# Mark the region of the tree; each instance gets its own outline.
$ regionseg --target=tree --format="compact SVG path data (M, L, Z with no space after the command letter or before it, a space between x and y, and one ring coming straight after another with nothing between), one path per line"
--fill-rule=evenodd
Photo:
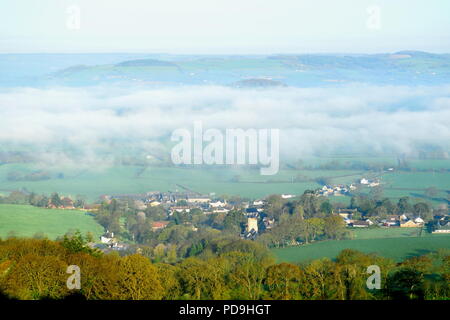
M81 199L76 199L76 201L74 203L74 207L77 208L84 208L84 207L86 204L85 200Z
M331 215L333 212L333 207L330 203L329 201L324 201L320 206L320 211L326 215Z
M125 257L119 260L119 277L118 284L121 289L120 295L120 299L127 300L158 300L162 298L164 294L164 289L161 284L160 280L157 275L157 268L153 265L152 265L148 259L138 254L134 254Z
M43 298L60 299L69 293L66 286L67 275L66 272L67 264L56 256L41 256L34 254L28 254L19 259L7 276L7 278L3 280L5 292L9 295L21 299L45 299Z
M49 198L45 196L43 196L36 204L36 206L41 207L47 207L49 202Z
M63 203L59 195L57 194L59 193L53 193L50 198L50 202L53 206L58 207L64 206L63 205Z
M340 272L335 263L327 258L319 260L314 260L303 269L304 275L300 287L300 294L304 299L319 300L333 299L333 300L345 298L345 287L340 276Z
M359 204L359 209L363 214L368 216L372 216L375 214L376 202L376 201L370 198L364 197L359 200L360 206Z
M318 218L309 218L311 219L307 219L306 222L308 224L308 228L310 231L311 235L311 239L316 240L321 236L323 235L324 231L325 222L324 219Z
M160 280L160 282L164 290L164 293L162 299L165 300L171 300L180 299L181 293L182 293L180 281L178 280L177 275L180 271L180 267L167 264L163 263L154 264L157 269L157 274Z
M393 274L388 278L387 289L388 296L394 299L423 299L424 295L423 284L424 282L423 275L420 271L409 268L403 268Z
M343 219L339 216L331 216L324 219L324 233L328 238L333 239L341 239L344 237L345 233L345 223Z
M28 200L28 196L24 193L19 191L12 191L7 198L7 203L16 204L28 204L29 198Z
M403 197L399 199L397 206L397 210L398 214L404 214L412 212L412 208L409 202L409 197Z
M186 298L199 300L202 299L226 299L230 297L224 280L225 276L225 261L222 259L214 258L206 261L195 258L188 258L179 265L180 270L178 274L178 278L180 282L182 290L185 294Z
M350 207L351 209L355 209L358 208L358 204L357 197L353 196L352 195L350 203Z
M120 276L122 276L119 269L119 256L110 254L99 257L95 257L85 253L79 252L81 253L72 254L68 259L70 264L79 266L81 271L81 292L86 299L91 300L117 300L121 298L121 293L122 289L119 284Z
M65 234L61 243L61 245L71 253L77 253L82 252L97 256L102 255L100 251L95 249L91 249L87 244L88 244L88 237L84 237L81 233L81 232L77 230L74 234Z
M232 299L244 299L257 300L261 298L263 293L263 283L265 276L265 268L252 254L234 251L227 254L226 257L230 259L232 264L232 270L230 274L231 286L234 292Z
M266 212L269 216L278 220L284 210L284 202L280 195L271 195L267 198L267 202L265 210Z
M233 210L232 209L225 217L223 222L223 226L224 230L230 231L237 234L240 234L246 221L246 219L244 215L241 211Z
M422 202L418 202L420 203L416 203L413 207L413 210L416 216L420 217L425 220L430 220L432 217L431 210L430 206L426 203Z
M303 206L300 206L302 205L296 203L293 209L292 215L293 214L294 216L298 216L303 220L304 218L304 211Z
M386 218L388 213L386 207L382 206L377 206L373 212L373 214L381 219L385 219Z
M313 217L318 213L320 212L320 205L321 205L320 201L317 196L316 196L312 190L306 190L302 196L300 198L300 204L303 206L305 218L308 218Z
M121 231L119 220L129 209L126 201L120 202L114 199L109 203L102 203L102 204L98 212L96 213L95 218L99 224L100 224L107 230L111 232L118 233Z
M269 267L266 272L267 274L265 280L265 282L268 287L268 297L275 300L292 300L301 298L300 293L300 288L299 288L303 275L300 268L295 265L287 263L283 263L275 265Z
M392 203L392 201L388 198L384 198L379 205L380 206L382 206L386 208L388 214L392 214L396 209L396 205Z

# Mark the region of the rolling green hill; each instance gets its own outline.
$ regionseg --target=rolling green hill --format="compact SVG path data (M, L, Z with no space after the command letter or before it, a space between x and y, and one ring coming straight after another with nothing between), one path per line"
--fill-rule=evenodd
M91 231L97 239L103 232L103 227L96 222L93 217L82 211L74 210L67 210L47 209L24 205L20 205L0 204L0 237L4 238L11 234L22 237L31 237L38 233L43 233L50 239L54 239L65 234L66 232L78 230L84 234Z

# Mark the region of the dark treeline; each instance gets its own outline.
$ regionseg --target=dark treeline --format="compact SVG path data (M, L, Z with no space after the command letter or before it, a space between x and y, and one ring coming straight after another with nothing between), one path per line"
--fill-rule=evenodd
M33 206L46 208L50 207L55 208L64 208L68 207L73 208L83 208L86 204L84 197L79 195L74 200L67 197L60 196L58 193L52 193L51 195L39 194L33 192L19 191L13 191L7 196L0 196L0 203L7 204L31 205Z
M38 239L8 239L0 242L0 293L4 299L63 299L75 296L82 299L278 299L335 299L339 300L362 299L448 299L450 295L450 255L444 251L406 260L400 263L375 255L368 255L352 250L343 250L335 260L324 259L302 264L275 263L269 252L257 242L239 240L218 242L209 253L186 259L176 263L152 262L143 252L129 255L105 254L89 248L80 234L57 241ZM69 290L65 284L69 276L66 272L68 265L78 265L81 271L81 290ZM366 283L368 276L366 268L372 264L381 268L381 289L368 289Z

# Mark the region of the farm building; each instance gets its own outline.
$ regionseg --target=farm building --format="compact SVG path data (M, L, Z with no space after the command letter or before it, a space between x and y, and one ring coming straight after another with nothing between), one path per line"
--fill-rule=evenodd
M211 201L211 199L207 196L188 196L187 201L187 202L192 203L207 203Z
M356 209L343 209L339 208L337 212L342 218L347 219L352 219L353 214L358 213L358 210Z
M413 228L420 227L424 224L419 222L420 223L413 221L415 220L407 220L409 221L402 222L400 223L400 227L405 228L405 227L409 227Z
M434 230L431 232L434 233L450 233L450 220L437 220L434 225Z
M370 226L370 225L368 221L358 220L359 221L354 221L351 223L349 225L355 228L366 228Z
M210 207L215 208L224 207L226 205L226 201L223 202L219 200L211 202L209 204Z

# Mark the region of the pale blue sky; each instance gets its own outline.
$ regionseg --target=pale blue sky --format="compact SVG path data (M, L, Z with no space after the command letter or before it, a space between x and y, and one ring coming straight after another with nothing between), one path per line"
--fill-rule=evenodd
M249 53L362 52L391 52L406 49L440 52L450 52L450 1L445 0L252 0L0 0L0 53L36 52L157 52L180 53ZM80 9L80 29L71 29L66 26L69 16L67 8L76 4ZM367 9L376 5L380 9L379 24L373 24Z

